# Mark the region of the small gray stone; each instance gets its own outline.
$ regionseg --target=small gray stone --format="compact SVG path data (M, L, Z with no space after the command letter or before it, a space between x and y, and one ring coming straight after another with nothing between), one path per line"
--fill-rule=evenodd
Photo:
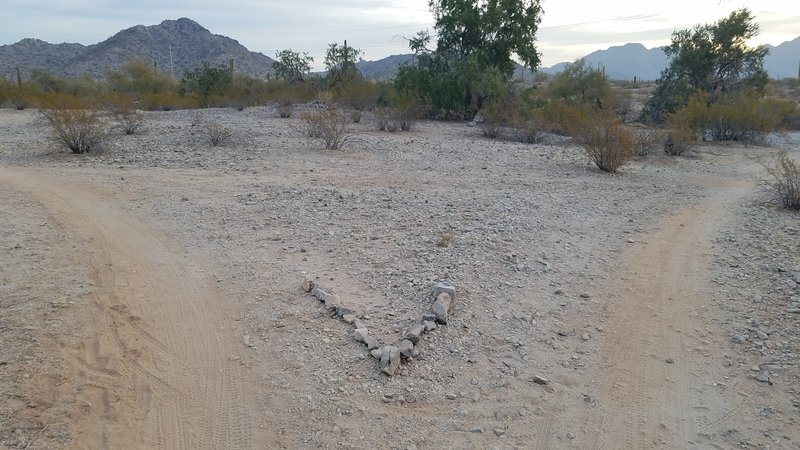
M367 336L365 339L364 343L366 344L368 350L372 351L373 350L378 349L380 348L380 344L377 339L371 336Z
M483 433L483 428L478 426L472 426L469 428L469 432L478 434Z
M404 333L403 338L409 340L412 344L416 345L419 341L421 336L424 331L424 325L416 323L410 326Z
M585 293L581 293L580 296L582 298L587 299L591 297L591 294L584 292Z
M382 351L381 350L376 348L376 349L371 350L370 353L374 358L380 360L382 355Z
M746 337L742 336L744 335L737 334L733 336L732 336L731 340L735 343L740 343L738 344L744 343L747 341Z
M409 339L403 339L398 346L401 355L407 358L411 358L414 347L414 345Z
M506 430L501 428L494 428L493 431L496 436L501 437L505 435L506 434Z
M317 286L315 286L312 290L311 292L313 296L319 300L319 301L324 302L329 299L331 295Z
M444 397L448 400L455 400L458 398L456 394L452 393L449 393Z
M350 324L354 324L356 320L356 318L355 316L350 314L347 314L342 316L342 320L347 323Z
M444 293L449 294L451 298L455 299L456 295L455 288L449 283L445 281L441 281L436 283L433 290L433 297L438 299L439 294Z
M360 329L356 329L353 334L355 340L359 342L366 343L367 339L370 337L368 333L368 330L364 328Z
M381 350L381 357L380 364L382 372L389 376L393 376L400 364L400 352L398 348L394 346L384 346Z
M356 329L365 328L367 327L365 325L361 320L357 319L356 319L354 324Z
M423 322L428 321L436 322L437 317L435 314L431 313L424 313L422 317Z
M335 295L331 295L323 302L325 303L325 307L330 309L334 309L340 305L340 300L339 296L334 294Z
M533 375L532 381L536 384L544 385L548 385L549 383L549 381L547 379L537 375L535 375L534 377Z
M433 321L424 321L423 324L425 332L429 332L436 329L437 326L435 322Z
M341 318L342 317L346 315L355 315L352 310L342 306L335 306L337 307L333 308L336 316Z

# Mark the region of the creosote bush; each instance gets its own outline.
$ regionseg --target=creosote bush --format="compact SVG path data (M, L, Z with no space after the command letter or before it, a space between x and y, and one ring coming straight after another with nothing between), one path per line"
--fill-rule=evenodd
M398 102L394 105L381 107L375 109L375 115L379 130L392 132L401 131L410 131L421 114L420 109L415 102L409 100L404 102Z
M212 146L217 146L224 145L232 136L232 132L227 128L219 123L215 122L211 122L206 125L207 138L209 142Z
M786 150L781 150L774 164L766 166L767 171L775 180L774 186L776 195L783 207L789 209L800 210L800 164L792 160L789 156Z
M493 101L483 105L480 111L480 116L481 120L478 123L483 135L491 139L495 139L499 137L503 128L508 122L508 106L503 102L497 101Z
M37 102L37 107L40 114L50 126L53 140L60 145L68 147L73 153L80 154L96 151L108 140L109 136L104 119L104 111L94 102L85 102L75 97L61 94L51 94L41 97Z
M624 164L633 158L635 151L635 145L633 133L617 121L606 118L601 118L593 125L587 128L583 137L586 153L599 169L608 172L615 172Z
M349 127L351 120L344 112L334 107L328 107L321 110L303 115L306 135L311 139L319 140L324 144L326 149L332 150L339 149L353 136L353 130Z

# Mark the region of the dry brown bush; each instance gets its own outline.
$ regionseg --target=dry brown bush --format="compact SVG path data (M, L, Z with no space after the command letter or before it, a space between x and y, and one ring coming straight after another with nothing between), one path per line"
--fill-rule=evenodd
M503 128L508 124L509 117L508 106L504 102L496 101L485 104L480 111L480 119L477 123L483 134L483 135L491 139L495 139L499 137Z
M422 108L412 100L406 99L389 106L380 107L375 109L375 115L379 130L392 132L401 131L410 131L415 123L422 115Z
M325 148L330 150L339 149L352 137L353 131L349 126L350 120L346 114L337 108L333 107L328 107L321 110L303 115L306 135L311 139L320 140L325 146Z
M778 155L774 164L765 166L768 172L776 181L774 185L777 197L783 207L789 209L800 210L800 164L792 160L789 156L786 150L781 150Z
M211 122L206 125L206 135L209 143L213 146L218 146L223 145L230 140L232 136L232 132L227 128L221 124L216 122Z
M87 102L72 96L60 94L51 94L37 99L36 103L38 111L48 124L52 132L51 136L54 142L67 147L74 153L81 154L100 149L108 139L109 135L104 119L104 111L94 102Z
M145 116L137 109L133 100L128 96L120 94L110 94L104 97L103 102L111 117L124 134L131 135L137 132L145 124Z
M593 125L588 127L583 138L585 142L585 150L590 159L602 170L608 172L615 172L624 164L633 158L635 151L635 144L632 132L616 121L605 118L600 118Z

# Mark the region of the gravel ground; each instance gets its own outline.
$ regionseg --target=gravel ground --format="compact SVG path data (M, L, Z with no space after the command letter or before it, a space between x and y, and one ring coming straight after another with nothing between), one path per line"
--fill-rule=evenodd
M672 213L713 199L715 184L731 180L758 180L765 175L754 160L770 156L776 149L735 145L702 145L689 157L671 158L655 153L631 163L614 176L598 171L572 141L551 137L545 145L488 140L468 124L421 121L408 133L379 133L370 114L353 127L354 137L343 150L327 151L303 136L300 114L313 106L302 107L290 119L279 119L272 109L148 112L143 133L116 137L100 155L74 155L56 150L32 112L0 111L0 165L30 169L105 193L116 206L167 234L191 259L205 262L208 275L239 313L228 332L242 341L241 352L225 356L260 374L268 400L266 425L284 448L583 448L593 431L587 425L596 408L598 384L613 383L604 370L605 341L599 338L612 317L631 248L644 243ZM779 210L766 199L767 188L762 181L730 209L714 234L708 313L702 320L716 338L707 346L725 384L743 406L701 432L706 442L726 448L795 448L799 447L797 368L800 266L798 214ZM68 325L80 320L79 305L42 303L47 298L85 299L87 271L63 264L83 243L58 240L57 220L20 192L0 182L4 194L2 247L2 309L0 342L26 342L0 349L0 389L8 400L0 410L0 446L23 448L32 441L53 448L74 446L68 422L43 429L60 405L78 401L66 393L38 411L31 382L16 376L21 370L44 383L48 373L59 371L58 344L76 339ZM445 279L458 289L449 324L425 335L418 352L393 378L380 373L377 362L352 336L352 326L331 317L326 307L299 289L302 272L307 272L326 290L336 293L382 343L396 343L407 326L429 310L434 282ZM206 143L203 124L192 125L197 113L232 130L232 142L219 148ZM35 277L46 267L57 267L44 281Z

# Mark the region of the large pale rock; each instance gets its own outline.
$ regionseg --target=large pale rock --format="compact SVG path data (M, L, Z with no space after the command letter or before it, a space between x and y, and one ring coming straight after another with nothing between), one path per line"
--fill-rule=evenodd
M313 281L308 275L304 273L302 281L301 286L304 292L311 292L314 286L314 282Z
M452 297L447 293L443 292L438 295L436 299L433 303L431 309L432 313L436 316L436 321L442 324L447 324L449 317L449 312L452 302Z

